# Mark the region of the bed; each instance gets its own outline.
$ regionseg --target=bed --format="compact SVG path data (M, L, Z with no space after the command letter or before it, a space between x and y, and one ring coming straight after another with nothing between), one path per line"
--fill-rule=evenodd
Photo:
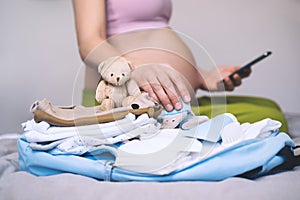
M21 134L4 134L0 136L0 199L7 200L20 199L24 200L28 199L32 200L37 199L49 200L58 199L87 199L91 200L96 199L121 199L125 200L142 199L230 199L296 199L299 194L300 184L300 167L296 167L292 170L284 171L276 174L268 175L255 179L249 179L237 177L228 178L222 181L215 181L211 182L205 181L156 182L113 182L101 181L87 177L68 173L50 176L36 176L19 170L17 147L17 140ZM296 144L300 145L300 114L285 113L289 125L290 135Z

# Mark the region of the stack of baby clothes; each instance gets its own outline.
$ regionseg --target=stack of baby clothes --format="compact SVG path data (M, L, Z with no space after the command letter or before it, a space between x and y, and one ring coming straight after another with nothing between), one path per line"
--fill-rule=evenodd
M240 124L232 114L225 113L192 126L188 129L179 127L167 128L161 127L169 127L167 123L171 123L181 115L184 110L168 112L161 112L161 106L138 109L118 108L108 111L101 111L96 107L88 108L80 106L61 107L55 106L45 99L32 104L31 110L34 114L34 119L23 123L24 133L18 141L19 161L20 169L36 175L51 175L63 173L74 173L103 180L126 181L161 181L222 180L229 177L246 174L250 177L257 177L267 173L286 162L286 158L292 153L293 141L286 133L277 132L282 123L268 118L252 124L248 123ZM282 149L289 149L288 154L282 155ZM193 122L193 116L189 116L187 120ZM186 111L191 111L189 106Z
M93 151L106 145L111 146L116 145L134 138L138 138L140 134L144 134L149 130L154 128L159 129L160 127L158 122L153 118L160 109L158 108L150 108L131 110L127 108L119 108L109 111L99 111L97 107L88 108L81 106L70 106L68 107L54 106L46 99L41 101L37 101L31 106L31 110L34 114L34 119L33 119L22 124L25 133L23 134L33 150L39 150L46 151L52 154L70 154L81 155L87 152Z

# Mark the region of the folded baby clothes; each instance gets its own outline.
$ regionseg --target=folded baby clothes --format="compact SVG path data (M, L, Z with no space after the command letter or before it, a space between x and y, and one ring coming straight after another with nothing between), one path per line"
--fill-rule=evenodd
M114 180L126 180L130 177L134 180L145 180L149 177L165 177L183 172L188 174L193 168L208 160L218 160L218 156L222 157L226 152L237 149L241 149L242 144L250 145L249 141L272 136L273 133L277 133L281 123L270 119L265 119L252 124L248 123L240 124L234 115L227 113L221 114L211 119L205 116L196 116L192 113L190 105L183 102L183 108L179 111L175 110L170 112L163 110L161 105L155 104L141 108L137 106L116 108L108 111L102 111L100 106L91 107L75 106L64 107L52 105L48 100L37 101L31 106L31 110L34 114L34 119L23 123L24 134L19 141L20 163L22 169L36 170L37 174L51 174L54 170L86 174L85 169L79 167L79 172L77 166L82 164L88 168L92 165L102 168L113 178L112 170L123 172ZM31 159L30 155L42 158L51 158L51 160L42 160L40 165ZM192 176L188 176L178 180L194 180ZM232 174L236 175L246 167L242 166L237 174L233 169ZM131 177L130 173L137 174L137 177ZM80 161L73 166L75 162L69 158ZM55 166L60 162L64 166ZM222 163L231 162L225 159ZM41 166L42 173L37 166ZM36 165L32 167L32 161ZM142 100L146 100L142 95ZM92 164L96 160L96 165Z
M181 129L161 129L155 133L157 134L153 134L148 137L143 137L138 140L133 140L125 143L120 146L117 150L117 156L115 161L113 165L116 167L133 171L141 173L153 174L158 175L168 174L172 172L182 168L186 163L190 163L192 159L191 154L196 152L199 153L202 151L202 143L195 138L185 137Z
M127 132L144 125L148 124L152 121L156 121L152 118L148 118L150 117L146 114L142 114L136 118L134 114L128 113L124 119L106 123L89 125L79 126L64 127L52 126L48 123L44 121L37 123L33 120L28 121L22 124L23 128L25 132L24 134L28 142L48 142L66 138L78 135L83 136L93 136L101 139L113 137Z
M30 110L34 113L34 120L37 122L45 121L52 125L59 126L79 126L110 122L122 119L129 113L135 114L136 115L140 115L144 113L147 113L149 117L153 117L156 118L160 113L162 109L162 105L157 105L150 107L144 108L132 109L125 107L116 108L108 111L101 111L99 106L91 107L86 107L78 105L66 107L57 106L53 106L47 99L41 101L37 101L32 105Z
M110 148L113 153L117 155L117 148L115 148L116 144L126 142L131 139L143 137L141 135L153 134L160 128L154 124L148 124L143 126L142 126L135 129L126 133L113 137L102 139L98 138L94 136L84 136L78 135L55 141L47 143L30 143L30 148L34 150L45 151L53 155L61 155L65 154L70 155L82 155L88 152L93 156L94 152L100 150L104 148Z
M102 139L87 135L70 137L46 143L41 142L35 144L51 146L49 151L33 149L34 144L27 141L24 135L20 138L18 143L20 168L37 175L50 175L68 172L84 175L101 179L119 181L183 181L204 180L208 181L221 180L229 177L247 174L256 177L269 172L287 161L281 150L286 147L291 150L293 143L289 136L284 133L280 133L276 130L281 126L278 122L270 119L266 119L252 124L239 124L234 117L228 114L224 114L216 117L224 118L222 128L209 130L208 135L218 130L217 136L210 137L206 134L202 135L196 131L204 130L199 126L208 127L212 125L211 119L199 125L197 129L184 130L180 129L161 129L152 121L133 130L110 138L116 142L121 141L121 144L114 145L104 144ZM47 126L42 124L39 128L43 129ZM212 142L211 138L215 138L217 142Z
M251 124L239 124L236 118L232 114L224 113L198 125L195 129L186 130L178 129L162 129L150 137L146 138L140 138L140 140L132 140L120 146L117 150L117 157L114 166L125 169L141 173L154 174L158 175L167 174L177 170L179 170L199 162L211 156L223 151L236 144L249 140L262 137L267 137L278 130L281 125L281 123L275 120L267 119Z
M222 151L231 146L240 142L251 139L269 135L280 127L281 123L270 119L266 119L252 124L248 123L243 124L239 124L236 118L231 114L227 113L219 115L188 130L183 130L179 128L171 129L160 129L160 123L146 114L142 114L136 118L134 114L129 113L124 119L112 122L74 127L62 127L52 126L46 122L37 123L33 120L23 123L24 132L24 136L29 145L32 150L46 151L53 155L71 154L74 155L82 155L88 152L92 154L99 149L110 147L116 156L113 165L116 167L141 173L155 174L158 175L167 174L193 164L199 162L207 157Z
M56 154L81 154L92 148L101 145L110 145L144 135L150 132L155 132L160 128L160 124L155 119L151 118L146 114L142 114L136 118L134 114L129 113L125 118L117 121L107 123L72 127L63 127L51 126L45 121L37 123L33 120L28 121L22 124L24 131L24 135L26 139L30 144L31 148L36 150L51 151ZM153 128L154 129L151 131L147 129Z

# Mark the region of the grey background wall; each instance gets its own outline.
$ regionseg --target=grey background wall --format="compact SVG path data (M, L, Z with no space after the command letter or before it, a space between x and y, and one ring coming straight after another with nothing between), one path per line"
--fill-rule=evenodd
M300 0L229 0L225 1L219 0L173 0L173 16L171 24L174 29L199 44L207 51L214 62L218 65L229 64L238 65L243 64L266 50L273 50L273 56L253 68L253 72L251 77L243 81L243 85L230 94L239 95L252 95L272 98L280 104L284 112L293 112L300 113L299 97L300 73ZM80 103L82 85L83 81L83 66L78 54L74 26L72 5L70 0L1 0L0 5L0 89L1 93L0 104L1 117L0 124L0 134L15 132L21 132L21 123L32 118L29 108L32 103L36 100L47 98L55 105L67 105ZM191 47L194 51L198 51L199 45L195 48ZM200 51L195 53L197 60L199 55Z

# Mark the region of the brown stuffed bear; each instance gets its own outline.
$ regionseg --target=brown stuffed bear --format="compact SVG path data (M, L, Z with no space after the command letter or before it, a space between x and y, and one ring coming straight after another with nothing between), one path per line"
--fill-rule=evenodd
M100 63L98 67L98 71L101 76L101 80L98 85L96 90L96 94L95 98L100 104L102 110L110 110L117 107L126 107L130 106L137 96L141 95L141 92L136 82L131 79L131 72L133 68L132 64L123 57L112 57Z

